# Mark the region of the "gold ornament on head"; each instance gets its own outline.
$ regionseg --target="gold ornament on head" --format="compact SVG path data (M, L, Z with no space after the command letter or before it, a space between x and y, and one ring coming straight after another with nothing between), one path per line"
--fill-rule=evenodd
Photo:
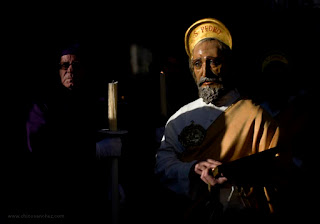
M230 33L226 26L223 23L216 19L212 18L206 18L197 21L191 25L188 29L185 34L185 49L189 57L191 57L193 49L198 42L206 38L214 38L219 40L225 44L231 49L232 49L232 38Z

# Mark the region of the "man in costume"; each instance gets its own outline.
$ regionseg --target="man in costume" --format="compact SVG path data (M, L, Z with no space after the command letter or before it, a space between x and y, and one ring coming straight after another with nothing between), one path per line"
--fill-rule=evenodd
M278 145L279 137L279 128L275 120L261 107L255 104L251 100L242 97L233 83L231 67L232 37L226 26L218 20L213 18L204 18L191 25L185 34L185 48L189 58L189 63L191 71L199 90L199 98L192 102L182 107L170 117L166 124L164 134L159 148L156 155L155 173L163 185L171 192L184 198L189 198L192 205L185 215L190 222L202 220L213 222L219 220L220 214L217 210L224 211L226 206L219 202L220 187L228 184L228 176L222 176L218 178L214 178L209 171L213 170L219 165L270 149ZM266 202L269 197L266 187L260 189ZM266 203L267 210L272 214L273 208L271 204ZM201 198L206 198L205 203L201 203ZM231 190L228 194L230 199L232 195Z

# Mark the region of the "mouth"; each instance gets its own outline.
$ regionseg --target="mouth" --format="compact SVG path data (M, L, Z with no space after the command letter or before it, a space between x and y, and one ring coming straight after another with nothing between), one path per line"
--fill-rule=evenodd
M215 83L212 81L207 81L202 83L201 82L201 86L207 86L212 85Z

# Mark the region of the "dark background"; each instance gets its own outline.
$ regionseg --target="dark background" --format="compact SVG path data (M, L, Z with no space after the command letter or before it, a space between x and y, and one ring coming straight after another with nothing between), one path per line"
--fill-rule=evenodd
M235 77L238 87L243 93L259 99L262 93L273 89L273 83L283 83L282 92L294 91L298 88L315 88L316 84L320 29L319 20L319 2L302 0L288 1L275 1L271 0L257 1L240 1L224 0L190 4L185 2L177 3L163 1L143 2L121 2L93 4L74 2L32 4L23 3L9 9L11 13L6 19L3 45L9 52L5 58L9 59L3 71L8 82L2 82L5 90L4 98L9 99L10 109L9 114L14 115L10 121L17 124L8 126L17 127L23 124L29 103L49 88L57 76L57 55L61 46L71 41L80 41L84 50L87 63L86 67L92 93L99 99L102 107L101 116L106 112L107 84L113 80L118 81L119 95L119 125L121 129L135 128L147 125L146 129L164 125L166 118L160 117L159 86L159 74L162 70L167 74L168 96L168 116L175 112L178 108L197 97L197 91L188 67L188 58L184 48L184 35L189 26L200 18L214 17L222 21L230 30L233 40L233 52L235 60L234 70L237 71ZM267 80L263 79L261 73L262 58L268 51L279 50L285 53L289 59L291 72L290 77L271 77ZM152 57L148 71L134 75L130 63L130 48L133 44L149 52ZM102 118L101 127L107 127L107 116Z
M233 48L239 72L238 78L241 86L247 91L254 91L255 84L260 85L258 75L261 63L261 57L267 52L274 49L283 51L289 56L297 76L292 79L300 78L301 71L307 85L312 84L318 56L313 54L319 50L319 11L317 1L274 1L270 0L260 1L235 1L227 0L193 4L183 3L169 3L164 1L119 3L93 4L67 3L20 5L10 15L10 24L5 35L9 37L8 42L3 42L5 47L9 47L13 65L9 72L16 74L8 76L17 88L11 89L11 94L20 94L28 100L38 89L50 84L56 64L56 56L59 46L69 40L79 40L86 49L89 62L89 72L98 95L105 94L106 83L115 80L119 81L120 94L128 98L132 93L129 87L134 79L138 82L146 79L157 80L159 71L167 69L175 70L171 76L173 85L184 86L191 91L184 91L185 98L178 105L182 105L194 96L194 87L188 68L187 56L184 49L184 33L191 24L197 20L206 17L214 17L220 19L229 29L233 38ZM148 74L133 75L130 63L130 47L133 43L152 52L152 62ZM137 89L146 87L138 86Z
M25 121L30 103L35 98L45 92L55 76L57 54L60 46L70 41L77 40L84 46L87 58L87 69L92 86L91 90L101 104L101 128L107 128L106 98L108 82L115 80L119 82L119 96L124 96L119 101L119 128L128 130L129 134L124 143L124 156L120 164L120 180L126 192L127 201L124 210L128 216L142 214L158 207L153 207L157 202L153 176L154 154L158 145L155 134L156 128L163 126L167 118L160 115L159 89L159 73L164 70L168 76L169 106L168 116L175 112L181 106L197 97L197 91L188 67L188 60L184 47L184 35L189 26L200 18L213 17L222 21L230 30L233 40L233 53L236 59L237 80L241 91L253 97L259 98L261 89L267 88L266 82L260 76L262 55L271 50L281 50L289 56L293 74L289 77L275 77L273 81L286 83L283 87L283 92L298 88L314 89L318 72L320 27L319 22L320 17L318 1L274 1L270 0L258 1L237 1L225 0L204 2L176 2L154 1L140 3L136 2L108 2L97 4L93 2L81 2L27 3L22 3L8 8L10 12L4 21L3 45L8 51L3 71L4 77L2 84L4 92L3 110L9 114L5 116L5 130L9 146L3 149L13 155L22 155L26 153L25 140ZM152 53L152 60L148 72L133 75L130 63L130 47L134 44ZM134 207L138 201L146 204L141 207Z

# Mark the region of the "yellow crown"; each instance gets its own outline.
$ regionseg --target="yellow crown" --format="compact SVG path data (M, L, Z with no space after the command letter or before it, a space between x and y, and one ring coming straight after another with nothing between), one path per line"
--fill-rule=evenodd
M187 53L190 58L193 50L193 49L198 42L206 38L214 38L219 40L225 44L231 49L232 49L232 39L231 35L229 31L223 23L216 19L212 18L206 18L197 21L191 25L188 29L185 34L185 48Z

